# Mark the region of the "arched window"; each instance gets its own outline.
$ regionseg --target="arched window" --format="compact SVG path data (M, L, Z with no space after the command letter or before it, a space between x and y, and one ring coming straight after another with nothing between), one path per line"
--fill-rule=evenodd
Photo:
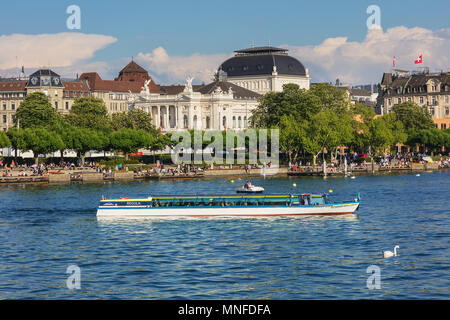
M198 115L194 115L193 120L193 127L194 129L198 129L197 116Z
M186 115L185 114L183 118L184 128L187 128L188 126L188 116Z
M247 116L244 116L244 128L247 128L248 127L247 122Z
M233 125L232 123L234 129L235 127L236 129L236 118L234 115L232 119Z
M223 116L223 125L224 129L226 129L227 123L227 121L226 116Z
M208 115L206 118L206 129L210 129L210 118Z
M238 128L241 128L241 116L239 116L238 119Z

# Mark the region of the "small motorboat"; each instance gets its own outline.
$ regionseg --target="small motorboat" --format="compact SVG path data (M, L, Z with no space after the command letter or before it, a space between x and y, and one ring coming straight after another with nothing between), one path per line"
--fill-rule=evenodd
M245 189L245 186L235 190L237 191L235 192L240 193L262 193L264 192L264 188L263 187L255 186L250 186L246 188Z

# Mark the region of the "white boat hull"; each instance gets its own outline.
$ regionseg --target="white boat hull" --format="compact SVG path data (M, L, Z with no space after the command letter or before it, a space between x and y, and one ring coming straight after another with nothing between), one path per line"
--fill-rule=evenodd
M206 207L179 208L167 207L169 208L140 206L132 207L98 207L97 216L142 216L165 217L243 217L276 216L290 216L313 215L336 215L351 214L355 212L359 206L359 202L354 203L336 204L312 206L271 207L262 206L260 207L216 207L212 208Z

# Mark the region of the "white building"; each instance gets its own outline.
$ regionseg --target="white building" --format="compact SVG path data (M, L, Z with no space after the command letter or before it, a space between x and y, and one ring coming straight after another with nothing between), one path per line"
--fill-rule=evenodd
M202 85L192 86L192 78L187 80L186 86L166 86L160 85L161 92L157 93L153 93L149 91L148 86L149 82L146 82L142 91L138 94L129 94L129 109L137 108L150 113L152 117L153 125L165 132L189 129L208 130L244 129L249 127L249 120L252 110L257 107L259 94L241 87L229 82L218 80L206 85Z
M226 73L228 81L246 89L262 94L272 91L279 92L283 90L283 85L290 83L297 84L301 88L309 90L310 86L310 78L308 69L305 68L301 62L287 54L287 49L278 48L277 47L257 47L240 50L235 51L236 55L222 63L218 70Z
M187 79L187 85L163 86L165 85L154 86L149 77L139 94L129 93L129 109L138 108L150 113L152 117L153 124L164 132L188 129L211 130L242 129L248 128L251 111L257 107L259 98L267 92L282 92L284 84L293 83L304 89L310 89L310 79L308 71L301 62L287 54L287 49L268 47L258 47L235 51L236 55L222 63L216 75L216 81L206 85L192 85L192 78Z

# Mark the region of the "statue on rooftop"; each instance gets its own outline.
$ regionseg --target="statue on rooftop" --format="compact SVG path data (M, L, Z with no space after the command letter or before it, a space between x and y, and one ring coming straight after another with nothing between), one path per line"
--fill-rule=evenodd
M151 81L151 79L149 79L144 82L144 86L140 89L142 89L141 94L150 95L149 85Z
M192 81L193 83L194 77L189 77L186 79L187 83L185 87L184 92L193 92Z

